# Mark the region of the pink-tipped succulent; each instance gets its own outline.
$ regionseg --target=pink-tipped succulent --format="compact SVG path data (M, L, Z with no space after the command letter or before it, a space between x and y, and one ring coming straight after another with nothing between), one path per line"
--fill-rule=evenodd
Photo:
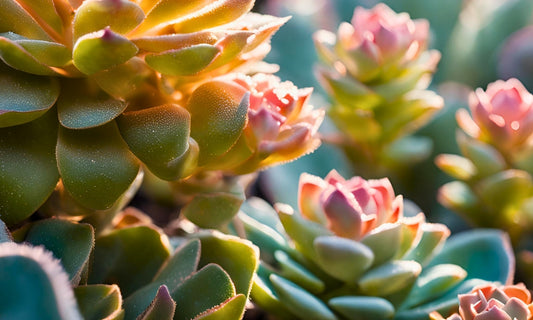
M333 140L340 142L348 155L354 163L377 176L390 172L390 168L401 166L416 159L423 159L430 151L431 143L424 142L425 147L414 153L394 151L405 147L395 147L394 143L401 143L401 139L406 139L402 146L422 143L411 141L407 135L427 123L432 115L444 106L443 99L431 91L426 90L440 58L440 53L434 50L428 50L429 23L425 20L412 20L407 13L396 13L384 4L379 4L370 9L356 8L351 23L344 22L340 26L336 34L323 30L318 31L314 36L316 48L323 64L317 68L317 78L331 97L332 105L328 111L330 116L341 133L341 139Z
M519 80L512 78L506 81L499 80L488 85L486 92L479 88L470 95L469 102L470 109L472 113L472 119L464 109L460 110L457 115L457 119L459 124L464 131L473 137L482 141L487 142L495 146L502 151L510 151L520 149L527 141L531 136L533 132L533 96L522 84Z
M533 319L533 305L531 301L531 294L524 284L521 283L516 285L498 286L493 284L476 287L470 293L459 295L459 313L456 313L445 320L528 320ZM431 319L436 320L441 320L445 319L437 313L431 313Z

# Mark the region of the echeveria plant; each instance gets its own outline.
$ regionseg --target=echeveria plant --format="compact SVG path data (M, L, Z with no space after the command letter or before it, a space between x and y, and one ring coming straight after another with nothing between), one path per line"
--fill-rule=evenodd
M440 52L427 49L429 25L426 20L411 20L407 13L397 14L384 4L379 3L373 9L356 8L351 23L342 22L336 34L323 30L315 34L315 42L318 53L325 66L317 67L317 76L333 102L327 113L341 132L340 138L331 141L339 144L363 174L378 176L405 162L409 162L426 157L431 147L429 141L415 140L405 136L426 123L432 114L443 106L443 99L431 91L426 90L440 57Z

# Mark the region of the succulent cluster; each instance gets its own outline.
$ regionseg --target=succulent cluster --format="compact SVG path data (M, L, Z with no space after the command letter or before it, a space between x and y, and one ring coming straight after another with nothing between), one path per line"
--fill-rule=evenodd
M300 180L299 199L299 213L286 205L276 204L276 212L267 204L257 199L247 202L239 216L242 225L234 224L235 232L242 234L260 247L262 260L252 291L252 298L257 304L282 318L357 319L427 319L429 313L437 309L450 310L456 302L457 293L468 292L475 284L488 279L479 274L469 273L468 264L461 255L492 263L495 256L473 257L473 251L480 244L491 238L497 242L508 243L501 235L489 233L480 237L463 237L450 242L441 252L442 247L450 233L446 225L426 223L422 213L412 217L404 217L402 196L396 196L388 179L367 180L357 177L346 180L334 171L324 179L304 173ZM505 249L504 260L512 264L512 255ZM454 241L460 241L463 249L458 249ZM499 280L506 282L508 278Z
M198 319L240 319L243 314L258 260L258 250L247 241L213 232L200 234L190 239L180 238L174 253L168 239L158 228L151 224L148 217L133 209L128 209L116 217L111 230L95 237L94 229L88 224L80 224L61 219L46 219L27 225L11 234L2 228L0 232L0 282L2 289L0 307L0 317L7 319L62 319L66 320L85 319L141 319L145 320ZM232 260L226 259L228 255L235 256Z
M427 141L417 141L417 151L409 146L414 144L407 135L427 123L431 115L443 107L443 99L431 91L426 90L440 57L440 52L427 49L429 26L427 20L411 20L407 13L397 14L384 4L380 3L371 9L356 8L351 23L342 22L336 34L323 30L315 34L315 44L319 55L325 66L317 67L317 75L322 85L329 95L332 101L328 114L340 131L342 136L339 142L353 162L360 166L364 166L364 172L381 174L380 170L397 166L403 162L410 162L427 156L431 148Z
M533 226L530 213L533 194L533 183L531 161L533 154L531 139L533 132L533 95L527 91L517 79L512 78L506 81L499 80L488 85L487 90L478 89L470 95L469 103L472 116L464 109L457 111L457 121L462 131L457 132L457 140L463 156L448 154L440 155L436 160L437 165L444 171L458 180L444 185L439 191L439 199L442 204L462 214L474 224L486 227L497 227L508 231L516 242Z

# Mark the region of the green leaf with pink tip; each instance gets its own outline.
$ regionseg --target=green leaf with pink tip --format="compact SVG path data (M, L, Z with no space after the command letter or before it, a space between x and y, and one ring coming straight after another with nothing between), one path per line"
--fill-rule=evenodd
M92 284L97 283L114 283L120 286L123 295L127 296L135 291L151 282L157 272L170 255L167 240L160 232L153 228L145 226L132 227L114 230L96 239L94 251L94 262L90 271L88 283Z
M157 176L168 180L172 180L180 178L182 173L182 168L173 164L185 154L189 147L190 121L190 115L185 109L177 105L172 104L168 104L137 111L128 112L122 115L117 119L117 123L122 136L129 146L131 151Z
M466 270L468 274L467 279L479 278L486 281L497 282L504 284L511 283L514 275L515 259L509 238L506 233L498 230L482 229L478 229L472 231L456 234L450 237L445 244L441 252L434 257L429 264L428 267L440 264L455 264Z
M395 312L395 308L390 302L385 299L378 297L354 296L341 296L329 300L328 304L331 308L350 320L379 320L392 319Z
M371 249L374 255L373 266L377 266L390 260L396 255L401 245L402 233L403 229L402 224L389 224L372 231L363 237L360 241L361 243Z
M239 294L227 300L223 303L197 316L192 320L215 320L238 319L242 319L243 315L245 311L245 307L247 300L246 296L242 294Z
M230 83L216 80L205 83L197 88L193 93L188 102L187 107L191 115L191 136L197 141L200 148L200 154L199 165L205 164L228 151L237 141L246 125L249 101L248 96L242 88Z
M55 114L55 108L38 119L25 124L7 128L0 128L0 186L0 217L8 226L21 222L32 214L43 204L53 191L59 179L55 154L58 124Z
M188 76L196 74L208 66L219 53L220 49L216 46L207 44L199 44L180 49L176 49L163 52L146 55L145 60L149 66L165 75L180 76Z
M351 284L355 283L363 273L369 269L373 262L374 258L374 254L370 248L359 242L349 239L332 236L321 236L314 239L314 245L316 253L316 261L321 268L332 277Z
M325 288L325 283L304 267L293 259L286 253L282 251L275 251L275 259L279 270L278 274L282 276L286 279L293 282L311 293L316 294L323 292Z
M138 48L129 40L123 36L116 33L107 28L106 29L85 35L79 38L75 44L73 50L73 63L80 71L88 75L104 70L108 69L126 62L137 54Z
M163 264L150 283L127 297L124 302L125 316L125 320L136 319L145 310L149 307L152 300L156 295L160 287L164 284L171 291L173 291L195 272L198 266L200 255L200 242L197 240L191 240L176 249L175 253L167 260Z
M176 301L177 305L176 312L174 318L176 320L186 320L193 319L208 310L218 306L236 295L235 288L229 275L218 264L209 264L190 277L181 285L171 293L172 298Z
M75 200L85 207L100 210L110 208L130 186L136 178L140 170L138 162L131 153L126 144L121 138L116 123L112 122L99 127L81 130L60 129L57 147L57 158L59 170L65 187Z
M120 288L116 285L85 285L74 288L74 293L80 310L85 320L101 320L99 319L119 320L123 318L122 299Z
M244 191L240 192L207 192L195 195L193 199L184 206L181 210L181 214L189 220L202 228L213 229L226 225L230 222L237 213L241 205L245 199Z
M115 32L121 34L125 34L137 27L144 20L144 13L140 7L134 2L123 0L101 0L99 1L84 1L80 7L76 10L76 14L73 21L74 39L77 39L82 36L108 27Z
M271 274L270 280L278 298L283 304L287 308L295 315L297 315L302 318L311 318L325 320L336 320L338 319L332 311L320 300L292 282L285 279L274 274Z
M85 79L70 79L62 84L62 92L58 100L57 105L58 117L61 124L65 127L71 129L87 129L103 125L111 121L121 114L127 108L127 103L121 100L116 99L110 96L99 88L92 82L90 82Z
M467 272L459 266L451 264L440 264L429 268L425 268L419 276L407 298L402 304L401 309L410 309L414 307L431 301L437 299L464 280L467 276Z
M370 270L359 279L358 284L361 290L365 294L375 296L385 296L390 295L414 284L422 269L422 267L417 262L413 261L395 260Z
M251 289L253 277L259 263L259 249L249 241L235 237L222 234L218 232L211 232L197 235L201 242L202 252L199 265L204 266L211 263L215 263L224 269L231 278L235 287L236 293L240 293L248 296Z
M0 62L0 95L2 98L0 102L0 128L13 126L29 122L41 116L54 105L59 95L60 87L56 79L31 75L9 68Z
M172 298L168 289L165 285L160 286L154 299L150 305L144 313L137 318L140 320L172 320L174 317L176 306L176 302Z
M477 170L475 166L472 161L464 157L452 154L442 154L436 157L435 162L438 167L447 174L454 178L461 180L469 180L477 174Z
M53 41L50 37L22 6L20 6L15 0L5 0L0 3L0 32L12 31L13 32L19 34L24 37L29 38L48 41ZM46 10L42 13L46 12Z
M277 203L275 207L286 232L294 242L298 250L302 252L306 257L312 260L315 260L317 255L315 251L314 240L321 236L333 236L332 232L327 229L323 226L317 223L305 219L298 215L290 206Z
M27 232L24 241L36 246L41 245L53 253L54 257L60 260L67 273L72 284L77 285L82 279L82 274L88 265L90 255L94 245L94 230L90 224L81 224L59 219L47 219L33 223Z
M482 180L477 184L478 192L483 203L497 210L504 210L510 208L518 209L522 202L533 195L533 180L530 174L526 171L510 169L510 170L501 171Z

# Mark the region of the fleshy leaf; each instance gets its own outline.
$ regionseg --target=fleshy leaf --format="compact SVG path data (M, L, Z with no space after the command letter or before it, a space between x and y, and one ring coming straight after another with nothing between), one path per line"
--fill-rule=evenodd
M245 198L244 193L240 194L225 192L210 192L195 195L194 198L181 209L181 214L189 220L202 228L210 229L214 229L224 225L230 222L232 218L236 215Z
M270 276L270 280L279 299L286 307L288 309L294 314L304 318L310 317L323 320L337 320L337 318L333 312L320 300L295 284L274 274Z
M85 320L101 320L99 319L119 320L123 314L121 307L122 303L122 298L119 287L116 285L86 285L84 286L79 286L74 289L74 293L80 310Z
M500 230L490 230L476 229L478 230L460 233L452 236L448 239L441 252L432 259L428 267L443 264L455 264L466 270L468 274L467 279L471 279L476 278L493 282L499 282L503 284L510 284L514 275L515 260L508 236Z
M200 235L202 251L200 262L200 266L204 266L210 263L215 263L223 268L230 276L235 286L236 293L241 293L248 296L252 285L252 279L259 262L259 252L258 248L248 241L236 237L224 235L218 232L214 232Z
M123 101L115 99L94 85L94 84L83 79L79 80L68 79L69 81L63 83L62 92L57 104L59 121L65 127L71 129L84 129L91 128L102 125L109 122L121 114L127 108L127 103Z
M47 252L41 247L34 247L8 242L0 244L0 287L0 310L2 310L2 318L9 319L31 319L54 320L79 320L83 319L78 310L68 277L62 268L59 261L53 258L51 253Z
M98 1L84 1L80 7L76 10L76 14L73 22L74 34L74 38L77 39L83 35L103 29L108 27L115 32L120 34L124 34L132 30L144 20L144 13L140 7L134 2L123 0L100 0Z
M136 319L150 305L152 297L156 296L160 286L165 285L171 291L175 290L178 286L182 284L184 280L195 272L198 266L200 255L200 242L197 240L192 240L177 248L175 252L161 267L155 276L151 283L133 293L124 301L125 319Z
M374 254L370 248L359 242L344 238L333 236L323 236L315 239L314 244L315 250L317 254L317 262L326 273L335 278L348 283L355 283L358 278L372 265L374 258Z
M8 65L16 69L29 73L37 75L54 75L57 73L47 66L39 61L29 52L18 43L0 35L0 59Z
M8 226L20 222L32 214L43 204L53 191L59 179L55 155L55 150L57 138L57 122L54 109L35 121L26 124L8 128L0 128L0 186L0 217Z
M168 289L164 284L159 289L154 299L148 308L139 318L141 320L171 320L173 319L176 307L176 302L172 298Z
M76 285L80 282L84 268L86 267L94 244L94 230L90 225L74 223L66 220L54 219L49 219L36 222L32 225L26 234L24 241L36 246L42 245L48 250L52 252L55 258L59 259L69 276L71 282Z
M292 259L288 254L282 251L275 251L275 258L279 268L279 274L288 280L293 282L309 292L316 294L321 293L325 288L325 283L300 264Z
M153 228L146 226L139 226L115 230L103 236L97 238L94 251L94 263L89 276L89 283L114 283L120 286L123 295L127 296L136 290L150 282L163 263L169 256L169 249L167 244L163 235Z
M28 13L32 14L33 18L40 24L44 31L47 27L48 32L55 35L62 33L62 23L61 19L56 10L55 5L53 0L46 0L42 1L38 0L23 0L18 2L19 4L23 4L23 6ZM23 22L18 20L16 25Z
M373 265L376 266L388 261L396 255L401 246L402 230L402 224L391 224L386 227L383 227L368 234L361 240L361 243L370 248L374 254L374 258Z
M41 116L54 105L59 95L60 86L56 79L31 75L9 68L0 62L0 95L3 99L0 99L0 128L18 125L31 121Z
M463 154L469 159L470 159L475 166L480 177L485 177L503 170L507 167L505 161L501 155L494 147L479 141L469 138L465 135L459 132L457 135L457 141Z
M362 292L369 295L384 296L392 294L413 284L420 273L422 269L418 263L413 261L395 260L370 270L361 277L358 282Z
M57 147L57 160L63 183L65 187L75 200L86 207L100 210L110 208L116 201L129 187L138 175L140 165L128 149L127 144L121 139L116 123L112 122L105 125L90 129L80 130L60 129Z
M194 318L194 320L215 320L238 319L242 319L245 310L245 306L247 301L246 296L242 294L239 294L234 297L230 298L220 305Z
M424 265L434 256L436 252L439 252L441 248L450 234L450 230L446 226L439 224L435 224L425 223L420 226L422 230L422 235L419 241L416 246L409 251L402 259L405 260L412 260Z
M439 190L438 196L439 202L445 206L453 209L459 212L463 212L470 213L476 211L479 205L477 197L470 188L467 184L460 181L452 181L442 186Z
M138 49L133 43L126 38L107 28L103 30L85 35L79 38L73 49L73 63L80 71L88 75L119 65L127 61L137 53Z
M51 41L52 39L30 15L27 11L25 11L15 0L7 0L0 3L0 32L12 31L13 32L21 35L27 38L37 39Z
M340 296L332 299L328 301L328 305L333 309L341 314L349 320L377 320L392 319L396 308L388 301L382 298L378 297L352 296Z
M190 115L185 109L177 105L170 104L126 113L116 120L122 136L129 146L132 151L154 174L163 179L172 180L180 178L183 170L180 165L174 166L176 160L180 160L189 148L190 122Z
M186 48L167 51L155 54L150 54L145 57L146 63L153 68L163 74L175 76L186 76L193 75L199 72L211 63L220 50L218 47L206 44L198 44Z
M192 319L204 312L219 305L235 295L235 288L232 283L230 276L218 265L213 264L208 264L188 279L173 292L171 293L172 297L177 303L176 313L173 319L180 320L185 320Z
M497 173L482 180L477 185L479 194L483 202L488 205L497 210L504 210L507 206L520 204L524 199L533 196L533 180L531 176L528 172L520 170L512 170L512 169Z
M469 180L477 174L477 170L474 164L468 159L457 155L451 154L442 154L437 156L435 160L436 165L443 171L449 175L457 179L464 180Z
M200 148L200 165L226 152L235 144L242 132L246 123L249 102L249 98L242 88L232 84L225 82L215 80L206 83L197 88L193 93L187 104L187 108L191 114L191 136L197 141Z

